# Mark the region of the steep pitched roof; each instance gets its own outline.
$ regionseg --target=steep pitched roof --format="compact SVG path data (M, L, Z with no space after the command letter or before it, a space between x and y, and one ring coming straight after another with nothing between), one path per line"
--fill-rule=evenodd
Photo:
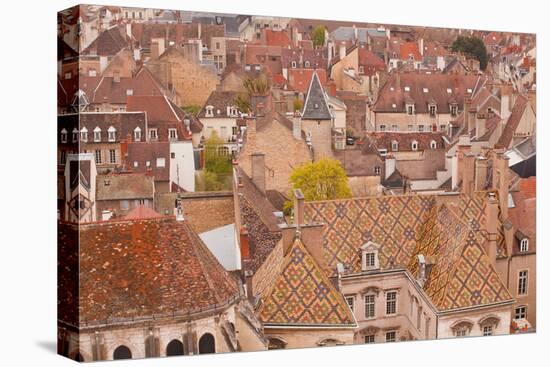
M516 99L510 115L502 133L496 145L502 147L508 148L511 143L516 130L518 127L522 117L528 105L528 98L520 94Z
M126 221L111 221L92 224L80 225L80 254L79 315L81 325L103 324L108 322L127 321L164 315L188 317L196 313L228 306L240 296L240 290L234 278L226 272L199 237L191 230L186 222L178 222L172 217ZM69 244L60 242L61 248Z
M213 91L208 98L203 107L198 115L198 117L202 118L206 117L206 106L213 106L213 113L215 118L224 117L232 117L227 115L227 107L236 106L235 99L239 96L239 92L235 91Z
M414 60L417 61L421 61L422 59L417 42L405 42L400 45L400 56L402 60L406 60L407 59L411 56L413 56Z
M123 33L124 31L120 27L116 26L102 32L86 49L82 51L82 54L94 54L101 56L112 56L116 54L121 50L129 45L129 40L127 36Z
M319 267L300 239L296 238L284 258L280 275L274 281L272 288L265 295L262 299L262 305L259 311L259 317L265 326L297 326L320 327L330 326L355 327L356 323L354 318L342 295L336 290L329 279Z
M275 31L268 29L264 29L266 45L270 46L274 46L287 47L292 45L292 41L290 39L289 35L284 31Z
M305 101L302 113L302 119L321 120L331 120L332 116L327 101L326 95L324 91L317 71L314 71Z
M308 90L310 84L314 73L316 73L318 76L322 86L326 85L327 79L326 71L322 69L315 70L313 69L305 69L302 68L298 69L288 69L288 84L294 91L305 94Z

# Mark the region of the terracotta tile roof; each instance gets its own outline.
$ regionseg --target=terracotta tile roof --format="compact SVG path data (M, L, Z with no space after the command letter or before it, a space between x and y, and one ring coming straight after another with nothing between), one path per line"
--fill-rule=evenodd
M262 303L259 313L260 320L267 326L273 325L318 327L331 326L356 327L356 322L342 295L334 287L331 282L317 264L300 239L295 239L284 258L281 272L275 280L272 287L262 299Z
M177 45L184 43L190 39L199 39L199 23L178 23L174 24L158 23L132 23L132 35L140 46L144 48L149 48L153 38L161 38L165 40L165 47L173 42ZM206 46L210 49L212 37L224 37L225 33L224 29L224 25L208 24L201 24L200 33L200 38Z
M308 49L297 47L291 48L283 48L281 56L281 62L283 66L289 69L292 68L292 63L295 62L297 68L309 68L326 69L328 61L327 56L327 49ZM307 62L310 66L305 66Z
M144 199L144 198L153 199L154 195L154 187L153 176L141 173L139 174L116 174L96 175L96 200L121 200Z
M419 50L417 42L405 42L400 45L400 56L402 60L406 60L409 59L409 56L412 55L415 61L421 61L422 57Z
M514 135L524 113L528 105L528 100L524 95L519 95L516 99L510 115L503 130L502 134L499 139L495 145L498 146L508 148L512 142Z
M93 54L101 56L112 56L116 54L121 50L126 47L130 45L130 39L126 35L125 31L122 27L116 26L102 32L87 48L82 51L83 55Z
M128 144L128 148L127 155L124 159L124 166L128 171L138 173L148 173L154 176L155 181L170 181L170 144L167 142L133 142ZM157 159L164 158L165 166L161 167L157 165ZM147 166L147 162L149 162L149 166ZM137 161L137 168L135 164Z
M327 82L327 77L325 69L302 69L288 69L288 82L291 89L297 92L302 93L307 93L314 72L317 72L320 81L322 86L325 86Z
M139 206L131 210L123 219L126 220L138 220L149 219L160 218L164 216L158 213L153 209L143 205L139 205Z
M418 276L418 263L417 256L421 254L432 261L433 265L425 284L424 289L435 306L440 310L448 310L494 303L511 300L512 298L484 250L482 245L483 237L477 234L468 226L462 223L459 218L443 205L438 208L433 208L419 237L414 255L409 262L408 268L414 276Z
M471 96L475 91L476 86L481 86L483 81L481 77L473 75L428 74L408 73L393 73L387 82L381 89L377 100L373 107L374 112L391 112L402 113L406 112L406 106L405 102L409 100L414 103L416 113L429 113L428 104L433 101L437 106L437 112L446 114L450 113L450 106L451 102L456 102L459 106L463 106L465 98Z
M447 145L444 138L445 134L440 132L429 132L425 133L413 132L409 133L389 132L376 132L372 133L366 133L366 137L379 149L387 149L388 153L392 151L392 142L398 142L398 151L412 151L412 142L415 141L418 143L418 151L427 150L431 150L431 142L435 141L437 145L437 149L444 149Z
M73 325L78 325L79 321L79 279L78 275L79 271L79 226L75 224L71 224L63 223L58 221L57 230L58 237L57 256L57 274L58 278L57 287L57 316L59 321Z
M323 251L328 265L327 273L335 276L336 264L341 263L352 273L361 272L359 249L365 242L372 241L379 245L380 269L405 268L416 274L416 260L418 253L429 257L435 262L425 288L438 309L444 310L509 300L511 298L490 263L481 243L485 240L477 229L481 228L481 221L485 219L483 202L482 198L466 198L462 195L454 211L443 205L437 205L434 196L409 195L316 202L307 202L305 206L306 217L311 221L325 223Z
M448 51L441 45L437 42L433 41L427 41L425 42L424 43L424 51L423 56L426 57L431 57L446 56L450 55L450 52Z
M264 62L270 57L280 58L282 53L282 47L278 46L273 46L261 45L246 43L243 47L243 58L245 64L255 64Z
M368 75L372 75L379 71L383 71L387 68L384 62L378 55L364 47L360 47L358 51L359 57L358 64L364 68L364 74Z
M532 178L528 178L520 180L519 186L519 190L523 193L523 197L527 199L535 198L536 196L536 177L530 177Z
M263 29L265 37L265 42L267 46L274 46L287 47L292 45L292 41L290 39L289 35L284 31L276 31L268 29Z
M513 226L516 232L512 252L513 256L519 254L519 245L521 238L527 237L529 240L528 253L536 253L536 177L520 179L518 191L512 193L514 203L514 207L509 209L509 219Z
M80 271L79 304L78 309L81 326L86 325L126 321L134 321L155 316L172 316L191 317L195 313L220 307L225 308L240 295L240 290L234 278L226 272L201 240L189 227L186 222L178 222L172 217L126 221L112 221L95 224L80 225ZM61 242L59 247L64 248L69 244Z

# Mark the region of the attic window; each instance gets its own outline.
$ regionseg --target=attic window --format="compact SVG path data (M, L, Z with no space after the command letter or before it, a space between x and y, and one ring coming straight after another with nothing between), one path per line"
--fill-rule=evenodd
M451 88L447 88L447 93L450 94L452 93L452 89Z
M116 129L112 126L110 126L108 130L108 141L110 142L114 142L116 139Z
M77 128L74 128L72 132L72 142L74 143L78 142L78 140L79 132Z
M404 87L405 91L409 92L410 91L410 87L408 86L406 86Z
M390 87L390 90L393 91L394 91L394 87Z
M110 186L110 180L106 179L104 181L104 186Z
M451 104L450 108L451 110L451 114L452 116L456 116L458 113L458 106L455 104Z
M134 129L134 141L140 141L141 139L141 130L139 126Z
M96 77L97 73L95 69L90 69L89 72L89 76L92 77Z
M413 151L417 151L418 149L418 143L415 139L414 142L413 140L411 144L411 148Z
M292 61L291 64L292 68L296 68L297 66L297 65L296 61Z
M393 151L398 151L399 143L395 140L393 140L391 144L392 150Z
M100 142L101 140L101 129L98 127L97 126L94 130L94 142Z
M429 107L429 112L431 116L435 116L437 111L437 106L434 104L430 104Z
M413 115L414 113L414 104L407 104L407 114L409 115Z
M126 95L128 96L132 96L133 94L133 89L127 89L126 91Z
M397 107L396 104L392 104L392 108L396 108Z
M529 247L529 242L528 238L523 238L520 242L520 252L524 253L528 251Z
M361 246L361 270L363 271L374 270L379 268L379 259L378 254L379 246L370 241Z
M260 71L261 70L261 66L259 65L255 65L255 69L256 71Z
M88 131L86 127L83 127L81 131L81 141L86 142L87 142L88 138Z
M61 142L63 143L67 143L67 131L64 127L61 131Z
M205 111L205 116L208 117L213 117L213 106L206 106Z
M251 70L251 66L247 64L246 66L245 64L245 69L246 71L250 71Z
M319 108L319 104L317 103L315 103L314 106L315 109L318 109Z
M472 89L470 88L468 88L467 91L467 93L472 93Z
M437 149L437 142L434 140L433 139L430 143L430 147L433 151L433 149Z
M428 93L429 89L428 91L428 88L423 88L423 92L426 93Z
M139 165L137 161L134 161L134 166L136 169Z
M305 61L305 67L308 68L310 67L310 62L309 61Z

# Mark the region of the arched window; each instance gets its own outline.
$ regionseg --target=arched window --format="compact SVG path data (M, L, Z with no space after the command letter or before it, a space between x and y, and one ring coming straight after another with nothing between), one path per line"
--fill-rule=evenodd
M129 348L123 345L121 345L114 350L113 357L114 360L129 359L133 358L132 357L132 354Z
M528 238L522 238L520 242L520 252L527 252L529 249L529 242Z
M114 142L116 139L116 129L112 126L110 126L108 130L108 141L110 142Z
M271 337L273 338L269 338L268 343L268 348L269 350L276 349L285 349L287 344L285 341L281 339L276 337Z
M175 339L171 341L167 344L166 350L166 354L167 356L171 356L184 355L184 348L183 343L179 340Z
M77 128L75 127L72 132L72 142L74 143L78 142L78 140L79 132Z
M215 353L215 339L213 335L209 333L204 333L199 340L199 354L202 354Z
M141 141L141 130L139 126L134 129L134 141Z
M305 67L308 68L310 67L310 62L309 61L305 61Z
M418 149L418 143L415 139L414 142L413 140L411 144L411 148L413 151L417 151Z
M437 142L435 140L431 140L430 145L430 147L432 150L437 149Z
M61 143L67 143L67 131L64 127L61 131L60 135Z
M318 346L333 346L346 344L333 338L327 338L317 342Z
M208 117L213 117L213 106L209 106L211 105L207 106L206 105L205 112L205 116Z
M97 127L96 127L93 132L94 132L94 142L100 142L101 140L101 128Z
M292 68L296 68L297 66L297 65L296 61L293 61L291 62Z

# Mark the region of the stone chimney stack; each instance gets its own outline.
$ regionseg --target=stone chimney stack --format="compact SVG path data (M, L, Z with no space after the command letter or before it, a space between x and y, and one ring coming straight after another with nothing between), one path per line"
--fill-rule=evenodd
M424 39L422 38L420 38L418 42L419 51L421 56L424 56Z
M476 136L478 139L483 136L486 132L486 125L488 116L484 113L478 113L476 116L475 124L476 132Z
M346 55L346 46L344 42L342 42L339 47L339 57L341 61Z
M113 82L118 83L120 82L120 72L119 70L115 70L113 73Z
M498 222L499 206L498 201L494 192L488 192L488 200L486 208L486 229L488 233L484 248L493 266L496 268L497 247L498 229Z
M505 120L511 115L512 93L512 86L507 84L503 84L505 85L501 85L500 89L501 99L500 117L504 120Z
M474 182L475 160L475 155L470 152L466 152L463 157L463 163L462 186L462 191L468 195L472 195L474 191Z
M300 140L302 139L302 132L301 125L302 127L301 119L301 115L299 110L296 110L294 114L293 121L293 135L295 139Z
M470 107L468 111L467 110L468 118L468 122L467 126L468 130L468 133L474 129L476 125L476 123L477 109L474 107Z
M151 41L150 50L150 56L152 60L156 60L159 58L160 54L160 46L158 42L158 39L154 39Z
M299 189L295 189L294 192L294 223L298 229L305 224L304 213L304 203L305 201L304 196L301 190Z
M493 161L493 186L498 192L498 198L500 203L500 207L501 213L503 219L508 219L508 205L509 183L509 176L508 172L509 168L509 158L504 155L503 152L495 152Z
M488 165L488 159L482 156L477 156L475 162L475 186L474 191L480 191L485 190L485 186L487 181Z
M254 153L251 155L252 175L252 181L261 192L265 194L266 186L266 177L265 158L265 154L261 153Z

